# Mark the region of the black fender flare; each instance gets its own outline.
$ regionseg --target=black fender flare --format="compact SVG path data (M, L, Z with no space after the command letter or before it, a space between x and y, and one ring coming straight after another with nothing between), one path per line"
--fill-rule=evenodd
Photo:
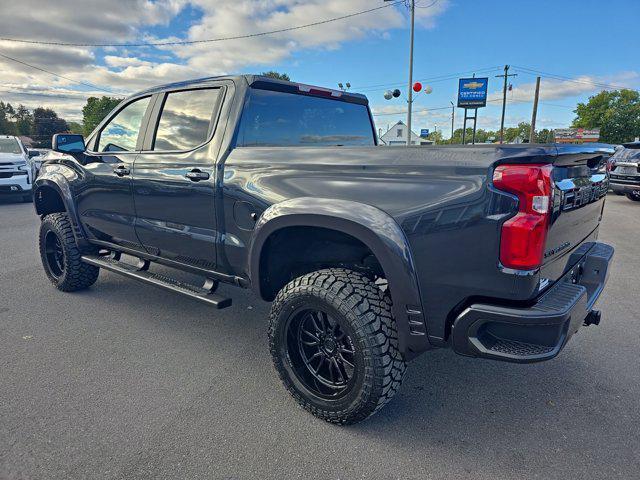
M381 264L388 282L393 302L393 312L397 325L400 349L408 360L419 353L430 348L426 328L418 281L409 243L403 231L393 218L385 212L373 206L353 201L307 197L300 197L275 204L265 210L256 223L249 248L249 276L253 290L262 298L260 275L260 261L263 248L270 235L283 228L295 226L322 227L346 233L363 242L373 253Z
M38 191L43 188L49 188L55 191L60 197L71 222L75 239L79 246L85 245L87 241L79 220L79 216L74 202L73 197L69 183L66 177L60 173L51 172L47 172L39 176L34 183L34 205L38 216L43 214L39 207L38 200Z

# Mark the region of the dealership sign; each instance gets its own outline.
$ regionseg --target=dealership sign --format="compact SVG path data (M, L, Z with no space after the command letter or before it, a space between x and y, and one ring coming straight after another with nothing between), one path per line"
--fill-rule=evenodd
M570 128L567 129L555 129L554 132L555 142L560 143L581 143L598 142L600 135L600 129Z
M477 108L486 107L488 83L488 78L467 78L459 80L458 105L459 108Z

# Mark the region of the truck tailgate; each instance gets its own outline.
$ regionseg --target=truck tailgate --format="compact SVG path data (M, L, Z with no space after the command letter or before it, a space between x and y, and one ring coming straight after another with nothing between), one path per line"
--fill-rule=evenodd
M551 280L555 280L574 265L567 264L568 255L586 242L596 240L608 188L608 178L604 166L610 154L610 150L577 146L558 146L558 157L553 162L552 178L554 183L550 222L545 246L542 276Z

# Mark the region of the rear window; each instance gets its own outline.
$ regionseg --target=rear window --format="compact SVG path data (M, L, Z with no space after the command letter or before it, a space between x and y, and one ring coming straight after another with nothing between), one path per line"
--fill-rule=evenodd
M22 152L18 143L16 139L12 138L0 138L0 153L21 154Z
M251 89L241 119L238 146L369 146L374 145L374 137L367 106L332 99L265 90Z

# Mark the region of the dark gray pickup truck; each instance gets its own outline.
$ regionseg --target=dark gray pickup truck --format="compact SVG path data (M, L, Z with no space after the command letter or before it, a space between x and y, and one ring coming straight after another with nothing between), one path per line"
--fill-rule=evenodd
M79 135L57 135L52 143L60 156L45 163L35 184L35 209L42 219L39 240L45 273L59 290L72 291L90 287L103 269L188 296L218 308L230 307L232 300L216 291L220 282L251 289L261 298L272 303L268 332L272 359L286 388L304 408L327 421L344 424L361 421L381 408L399 389L408 362L425 351L444 346L466 356L525 363L553 359L581 326L600 323L600 313L593 307L607 280L614 248L596 241L609 181L603 167L613 152L608 146L511 145L427 147L379 147L367 99L362 95L253 76L235 76L204 79L149 89L122 102L86 140ZM166 266L200 275L202 284L186 284L167 274Z

